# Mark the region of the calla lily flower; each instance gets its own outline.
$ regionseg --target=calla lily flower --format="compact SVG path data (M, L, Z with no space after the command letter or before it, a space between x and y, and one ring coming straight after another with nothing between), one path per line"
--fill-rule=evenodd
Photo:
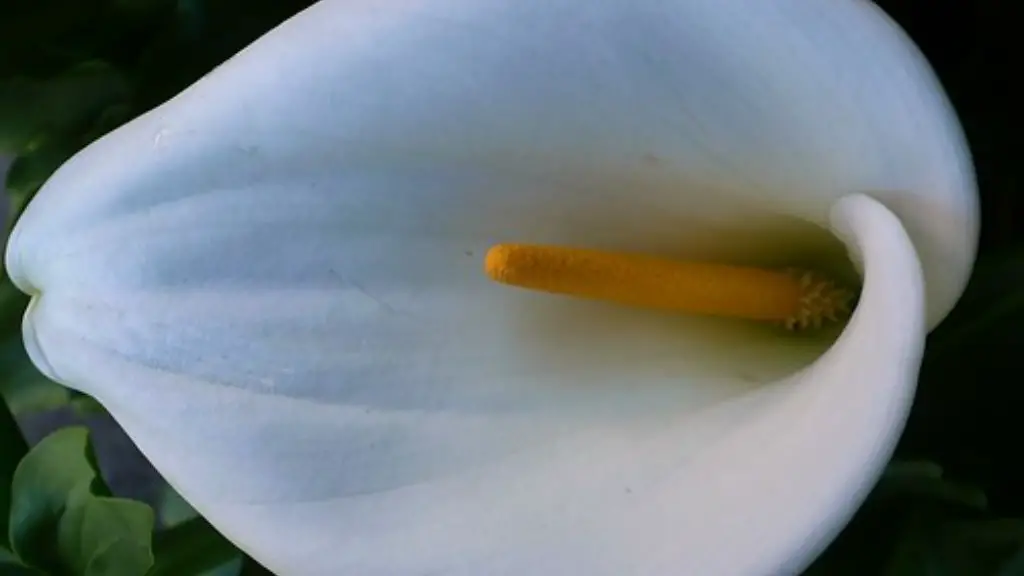
M854 0L450 0L382 3L326 0L280 26L175 98L89 146L59 169L29 206L11 236L5 262L15 283L33 297L23 325L26 347L42 372L102 403L173 486L230 539L273 571L286 576L440 574L735 575L792 573L805 567L850 518L890 457L912 401L925 334L955 305L972 267L979 224L974 172L959 124L928 64L900 29L871 3ZM496 246L522 244L648 255L670 261L813 270L860 291L849 320L796 332L754 319L676 313L501 285L484 273L483 258Z

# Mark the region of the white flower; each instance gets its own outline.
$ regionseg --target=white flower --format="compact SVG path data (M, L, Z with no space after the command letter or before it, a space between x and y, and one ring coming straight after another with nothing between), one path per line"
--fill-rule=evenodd
M801 569L843 525L876 479L900 432L913 394L925 332L951 309L972 267L978 224L973 170L958 124L928 65L904 35L872 3L852 0L457 0L374 2L327 0L287 22L175 99L92 145L61 168L30 206L12 236L6 260L13 279L35 297L25 320L25 340L35 362L54 379L97 397L174 486L232 540L281 576L780 574ZM794 334L746 321L679 316L502 287L484 276L480 263L489 247L507 241L639 251L667 256L865 272L858 308L842 333Z

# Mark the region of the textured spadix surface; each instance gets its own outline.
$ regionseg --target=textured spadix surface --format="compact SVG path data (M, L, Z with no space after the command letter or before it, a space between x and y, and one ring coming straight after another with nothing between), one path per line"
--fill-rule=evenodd
M25 322L26 346L44 372L101 400L163 474L226 535L282 576L410 574L772 574L800 568L845 522L888 457L912 397L924 333L952 307L966 280L974 255L977 213L972 167L955 118L928 67L907 38L870 3L850 0L456 0L379 2L327 0L281 26L175 99L87 148L57 172L31 204L11 238L6 265L20 287L35 296ZM509 241L565 244L754 263L812 262L842 269L847 249L866 283L857 312L835 343L737 322L671 317L497 287L483 276L480 259L490 244Z

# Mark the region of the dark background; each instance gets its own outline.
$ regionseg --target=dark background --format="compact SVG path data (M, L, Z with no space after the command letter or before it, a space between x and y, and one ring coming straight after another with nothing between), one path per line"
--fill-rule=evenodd
M926 361L922 369L918 399L899 453L906 455L928 456L944 465L950 472L983 485L994 506L1009 515L1024 516L1024 466L1017 460L1023 452L1021 412L1024 405L1021 370L1024 359L1024 200L1019 191L1022 162L1015 141L1020 139L1021 92L1017 78L1022 70L1019 39L1021 18L1013 8L1019 3L994 0L970 1L933 0L929 1L884 0L877 3L903 26L931 61L959 115L972 150L981 194L982 236L979 261L972 284L956 312L931 336Z

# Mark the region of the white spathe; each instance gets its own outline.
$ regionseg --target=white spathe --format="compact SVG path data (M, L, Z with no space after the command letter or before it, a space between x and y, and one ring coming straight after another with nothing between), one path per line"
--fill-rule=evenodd
M924 336L954 305L972 267L979 219L971 163L957 121L927 64L905 36L871 3L854 0L397 0L389 2L326 0L281 26L176 98L87 148L58 171L28 208L11 238L6 265L19 286L35 296L25 321L26 346L41 370L102 402L172 484L234 542L282 576L777 574L802 568L846 522L891 454L913 395ZM497 242L561 243L746 262L842 261L847 250L865 279L857 314L834 343L739 322L673 317L492 285L480 270L485 249Z

